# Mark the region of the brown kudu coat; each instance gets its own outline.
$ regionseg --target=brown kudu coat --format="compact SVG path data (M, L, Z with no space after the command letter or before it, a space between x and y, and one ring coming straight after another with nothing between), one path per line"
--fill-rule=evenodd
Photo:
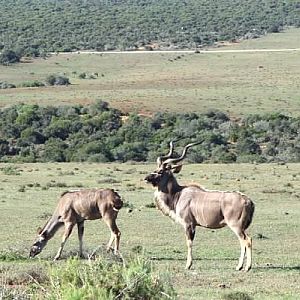
M86 189L76 191L66 192L61 195L56 208L52 216L45 225L39 232L39 235L36 241L31 248L30 254L31 258L40 253L47 243L54 235L58 229L64 225L65 229L61 245L54 259L59 259L66 241L70 235L75 224L78 226L79 248L79 255L83 257L82 248L82 241L84 229L84 221L87 220L103 219L110 229L111 231L111 237L107 247L110 248L115 239L115 253L119 251L120 232L116 224L116 220L118 215L118 211L122 208L123 203L118 193L111 189Z

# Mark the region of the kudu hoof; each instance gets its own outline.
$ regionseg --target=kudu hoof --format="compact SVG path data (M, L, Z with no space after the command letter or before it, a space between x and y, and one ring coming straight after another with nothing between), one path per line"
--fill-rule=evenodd
M114 251L114 249L110 247L106 249L106 252L109 253L113 253Z
M57 261L61 259L60 256L58 257L54 257L53 261L55 261L53 262Z

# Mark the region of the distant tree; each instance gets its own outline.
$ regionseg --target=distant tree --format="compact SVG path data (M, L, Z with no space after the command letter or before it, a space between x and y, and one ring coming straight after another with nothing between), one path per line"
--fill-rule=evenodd
M261 154L261 150L259 144L256 143L253 139L249 138L245 138L238 141L236 146L237 152L240 155L246 155L257 154Z
M68 78L64 76L57 76L55 81L55 85L69 85L70 83L69 78Z
M0 157L7 155L9 152L9 144L6 140L0 139Z
M81 72L78 76L79 79L86 79L87 75L84 71L82 74Z
M46 79L46 83L51 86L58 85L69 85L70 83L69 78L65 77L66 76L56 75L48 75Z
M65 151L67 147L67 146L64 142L59 139L50 138L45 144L45 147L43 152L41 153L41 157L43 161L63 162L67 161L66 160Z
M136 161L145 161L147 157L147 150L144 142L138 142L128 143L126 142L114 149L112 151L114 155L114 159L119 161L124 162L131 160Z
M68 137L71 132L72 124L73 123L69 120L57 119L59 120L53 119L53 120L50 125L44 130L46 137L58 138L59 139L64 140Z
M0 89L17 88L16 87L16 85L14 84L9 83L5 82L0 82Z
M276 24L272 24L267 30L267 32L272 33L279 33L281 29L280 26L281 25Z
M46 82L47 84L51 86L55 85L55 81L56 79L55 75L49 75L48 77L47 75Z
M45 142L45 138L39 131L32 129L34 128L28 127L26 129L21 132L21 138L31 144L42 144Z
M7 65L14 63L16 63L20 61L20 57L17 53L12 50L4 50L0 55L0 64Z

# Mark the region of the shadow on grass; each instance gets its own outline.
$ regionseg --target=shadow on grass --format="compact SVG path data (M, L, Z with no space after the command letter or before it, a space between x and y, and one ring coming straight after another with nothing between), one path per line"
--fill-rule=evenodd
M94 260L99 257L100 257L107 260L114 261L118 262L121 261L121 257L119 255L115 255L112 250L108 251L106 250L106 246L107 245L103 244L94 249L92 249L88 248L83 251L83 257L80 257L78 251L74 249L63 251L62 255L61 256L58 260L54 261L55 253L57 252L47 253L47 255L38 256L34 258L32 258L32 260L36 259L36 260L52 262L57 263L66 261L71 258L77 258L84 261L87 260Z
M291 266L279 265L268 265L264 266L256 266L255 269L258 270L276 270L293 271L300 271L300 265Z
M186 258L184 257L180 258L176 257L161 257L154 256L150 257L150 260L157 261L186 261ZM202 257L200 258L193 258L193 261L235 261L238 259L234 258L208 258Z

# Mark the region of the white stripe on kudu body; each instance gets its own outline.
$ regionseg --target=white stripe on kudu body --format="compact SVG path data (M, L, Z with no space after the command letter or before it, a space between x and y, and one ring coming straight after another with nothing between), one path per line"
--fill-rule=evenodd
M176 180L173 173L179 173L183 165L176 165L185 158L188 148L200 143L193 143L185 146L182 155L177 158L172 158L173 152L173 142L170 142L170 152L162 157L157 158L158 167L156 171L151 173L145 179L145 181L152 184L156 189L154 196L157 207L166 215L170 217L184 227L185 231L188 250L186 268L189 269L192 265L192 244L195 234L195 230L196 226L200 226L213 229L218 229L227 226L234 232L240 241L241 253L236 269L240 270L243 268L245 256L246 260L245 271L251 270L252 261L252 243L251 239L245 232L251 223L254 212L254 203L245 195L239 192L235 192L208 190L196 185L184 186L179 185Z

